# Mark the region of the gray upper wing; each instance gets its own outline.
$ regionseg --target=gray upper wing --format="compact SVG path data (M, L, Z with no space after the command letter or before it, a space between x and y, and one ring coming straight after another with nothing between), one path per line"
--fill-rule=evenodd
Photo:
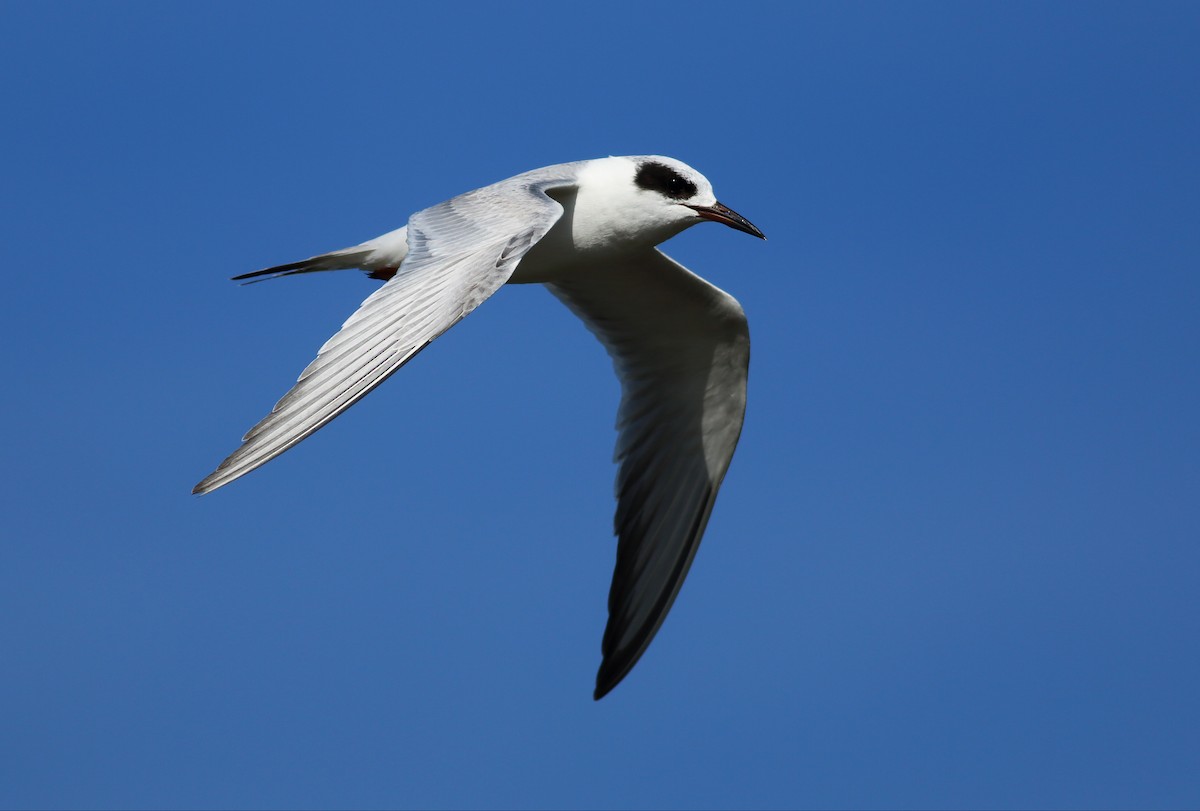
M408 253L395 276L367 299L334 336L327 341L293 387L264 418L244 436L242 445L193 489L195 493L208 493L259 467L312 434L381 383L428 344L468 314L509 279L521 258L559 220L563 209L545 191L574 184L577 165L566 164L533 171L460 196L414 214L408 222Z
M607 348L622 386L615 459L619 463L615 528L618 538L617 558L609 598L609 618L602 644L603 660L597 676L595 697L599 699L619 683L643 654L674 602L697 549L741 431L745 407L750 335L744 314L737 301L653 248L624 266L575 277L548 287L573 310Z

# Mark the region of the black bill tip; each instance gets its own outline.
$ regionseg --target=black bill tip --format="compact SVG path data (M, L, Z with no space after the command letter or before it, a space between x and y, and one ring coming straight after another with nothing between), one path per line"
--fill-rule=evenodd
M724 224L735 229L752 235L765 240L765 236L760 230L744 217L721 203L717 202L710 206L690 206L700 217Z

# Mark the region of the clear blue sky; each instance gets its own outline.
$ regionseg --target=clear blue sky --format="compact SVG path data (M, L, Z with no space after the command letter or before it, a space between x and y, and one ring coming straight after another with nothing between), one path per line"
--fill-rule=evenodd
M377 4L352 7L7 3L0 8L5 279L0 611L0 807L1196 807L1200 792L1200 5L1185 4L836 4L523 7ZM212 497L188 493L267 409L374 284L355 272L237 287L228 276L353 243L402 225L411 211L527 169L577 158L661 152L697 166L771 241L703 225L668 243L669 253L740 298L754 343L747 427L692 573L658 638L630 677L600 704L591 700L610 573L615 384L602 348L540 288L505 289L365 401L292 452Z

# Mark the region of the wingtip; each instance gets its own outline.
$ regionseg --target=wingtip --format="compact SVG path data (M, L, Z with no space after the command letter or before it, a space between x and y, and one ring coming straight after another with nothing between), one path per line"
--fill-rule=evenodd
M598 702L607 695L612 688L611 686L603 687L597 685L593 693L593 700Z
M193 487L191 493L194 495L204 495L209 493L222 486L225 482L216 481L220 468L218 470L203 479Z
M628 674L632 667L632 663L622 667L614 667L612 661L606 658L602 663L597 673L596 684L593 695L593 701L599 701L612 691Z

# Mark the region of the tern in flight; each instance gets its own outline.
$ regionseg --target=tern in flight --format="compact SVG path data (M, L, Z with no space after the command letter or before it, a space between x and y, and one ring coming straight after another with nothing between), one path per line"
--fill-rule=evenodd
M242 444L193 489L198 494L211 492L254 470L300 442L359 400L505 284L542 283L578 316L609 352L622 389L617 421L616 560L594 697L602 698L624 678L646 650L676 598L696 552L741 431L745 407L749 349L748 322L738 301L666 256L655 246L706 219L764 239L761 230L717 200L708 179L682 162L661 156L632 156L580 161L537 169L461 195L411 215L406 226L358 245L236 277L255 281L304 273L357 268L384 282L321 348L295 385L243 439Z

